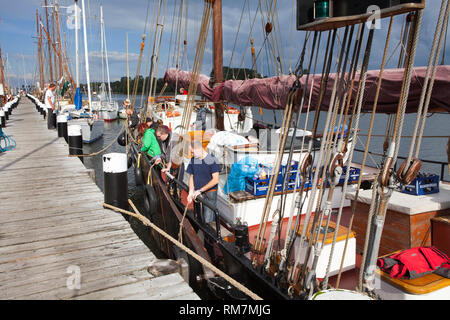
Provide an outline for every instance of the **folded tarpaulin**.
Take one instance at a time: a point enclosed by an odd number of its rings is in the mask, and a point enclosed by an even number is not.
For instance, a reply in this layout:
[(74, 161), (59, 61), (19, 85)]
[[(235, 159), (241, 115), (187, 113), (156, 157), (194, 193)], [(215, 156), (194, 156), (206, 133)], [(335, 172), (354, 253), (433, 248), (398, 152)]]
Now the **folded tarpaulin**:
[(393, 278), (400, 278), (415, 279), (430, 273), (435, 273), (445, 277), (450, 278), (450, 260), (446, 255), (435, 247), (431, 246), (432, 247), (419, 247), (405, 250), (395, 254), (377, 259), (377, 266), (382, 270), (387, 273)]
[[(241, 106), (255, 106), (270, 109), (285, 109), (288, 94), (291, 89), (296, 77), (291, 75), (284, 75), (261, 79), (237, 80), (228, 80), (214, 88), (210, 87), (210, 78), (201, 74), (198, 79), (198, 85), (196, 94), (202, 95), (212, 102), (216, 102), (221, 100)], [(386, 69), (383, 73), (383, 79), (377, 109), (377, 113), (393, 113), (397, 112), (405, 71), (404, 69)], [(430, 108), (438, 108), (450, 113), (450, 66), (437, 66), (435, 80), (430, 101)], [(417, 112), (427, 69), (426, 67), (415, 67), (413, 71), (406, 112), (411, 113)], [(307, 76), (305, 74), (300, 80), (302, 89), (307, 87), (306, 99), (303, 106), (305, 111), (309, 104), (309, 94), (312, 86), (311, 109), (315, 109), (319, 99), (322, 79), (321, 75), (313, 75), (309, 77), (308, 86), (305, 86)], [(363, 106), (363, 111), (371, 111), (374, 103), (380, 70), (370, 70), (367, 75)], [(165, 82), (174, 84), (178, 82), (179, 87), (189, 88), (192, 73), (171, 68), (167, 71), (164, 77)], [(328, 111), (336, 75), (330, 73), (320, 110)], [(360, 75), (356, 75), (351, 95), (353, 104), (358, 88)]]

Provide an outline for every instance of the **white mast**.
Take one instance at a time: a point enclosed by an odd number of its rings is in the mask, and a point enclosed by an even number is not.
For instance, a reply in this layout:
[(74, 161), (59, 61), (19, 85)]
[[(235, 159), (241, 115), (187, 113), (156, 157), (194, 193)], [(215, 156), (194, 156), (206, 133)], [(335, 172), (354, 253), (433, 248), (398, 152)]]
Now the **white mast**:
[(85, 9), (85, 4), (84, 0), (81, 0), (82, 6), (83, 29), (84, 46), (85, 58), (85, 63), (86, 77), (88, 93), (88, 98), (90, 114), (92, 115), (91, 100), (91, 90), (90, 86), (89, 67), (88, 47), (87, 38), (86, 22)]
[(79, 0), (75, 0), (75, 70), (76, 86), (78, 89), (79, 85), (79, 50), (78, 35), (79, 23), (78, 12), (79, 8), (77, 4)]
[(108, 90), (109, 102), (112, 102), (111, 90), (110, 81), (110, 77), (108, 59), (108, 55), (106, 37), (104, 25), (103, 15), (103, 11), (102, 6), (100, 6), (101, 14), (101, 20), (102, 34), (104, 43), (104, 47), (106, 64), (107, 80), (108, 86)]
[[(102, 90), (104, 89), (105, 85), (105, 81), (104, 62), (104, 50), (103, 23), (103, 16), (102, 5), (100, 5), (100, 16), (101, 38), (101, 66), (102, 82), (101, 86)], [(103, 94), (103, 93), (107, 94), (105, 93), (107, 92), (102, 92), (102, 96)]]

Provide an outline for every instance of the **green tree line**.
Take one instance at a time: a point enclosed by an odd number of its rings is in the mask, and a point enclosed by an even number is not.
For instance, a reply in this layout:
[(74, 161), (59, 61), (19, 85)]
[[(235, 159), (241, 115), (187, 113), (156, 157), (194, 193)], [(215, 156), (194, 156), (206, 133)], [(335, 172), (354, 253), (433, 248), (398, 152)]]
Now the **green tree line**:
[[(225, 80), (242, 80), (254, 78), (256, 77), (260, 78), (261, 76), (253, 70), (245, 68), (230, 68), (225, 66), (223, 69), (223, 73)], [(116, 81), (110, 83), (112, 92), (118, 94), (127, 94), (127, 77), (123, 76), (120, 80)], [(164, 87), (164, 82), (163, 78), (159, 78), (156, 82), (156, 94), (158, 95)], [(138, 85), (137, 89), (138, 95), (142, 93), (144, 82), (144, 77), (139, 75), (137, 86)], [(130, 78), (129, 83), (129, 91), (130, 95), (132, 95), (135, 82), (134, 78)], [(173, 84), (168, 84), (166, 90), (165, 88), (165, 93), (174, 93), (175, 87)], [(100, 87), (101, 82), (92, 82), (92, 89), (98, 91)], [(146, 90), (148, 90), (150, 76), (145, 78)], [(211, 71), (210, 75), (213, 80), (214, 77), (214, 71)]]
[[(111, 89), (112, 92), (118, 94), (127, 94), (127, 76), (120, 78), (122, 79), (110, 83)], [(141, 95), (144, 84), (144, 76), (139, 76), (137, 84), (137, 94)], [(156, 94), (158, 95), (164, 87), (164, 82), (162, 78), (156, 80)], [(134, 79), (130, 78), (129, 83), (129, 94), (132, 95), (135, 83)], [(174, 93), (174, 86), (168, 83), (165, 93)], [(101, 82), (93, 82), (92, 85), (93, 90), (99, 90)], [(146, 91), (148, 91), (150, 82), (149, 81), (149, 77), (145, 78)]]

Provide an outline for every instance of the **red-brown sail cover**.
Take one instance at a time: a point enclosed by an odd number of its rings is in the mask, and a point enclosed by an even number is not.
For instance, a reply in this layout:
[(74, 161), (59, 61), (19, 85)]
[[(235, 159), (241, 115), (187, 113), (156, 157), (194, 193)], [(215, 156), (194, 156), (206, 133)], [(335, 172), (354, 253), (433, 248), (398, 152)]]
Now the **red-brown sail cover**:
[[(214, 88), (210, 87), (210, 78), (204, 75), (200, 75), (197, 93), (214, 102), (222, 100), (240, 106), (253, 106), (271, 109), (285, 109), (288, 94), (296, 78), (295, 76), (285, 75), (261, 79), (237, 80), (228, 80)], [(404, 74), (404, 69), (387, 69), (384, 70), (377, 110), (378, 113), (393, 113), (397, 112)], [(436, 75), (429, 108), (440, 108), (450, 112), (450, 66), (437, 66)], [(416, 67), (413, 71), (407, 106), (407, 113), (417, 112), (427, 69), (427, 67)], [(370, 70), (367, 75), (366, 87), (364, 96), (363, 111), (371, 111), (373, 106), (380, 72), (379, 70)], [(302, 109), (307, 109), (311, 87), (313, 83), (311, 107), (313, 111), (317, 107), (321, 84), (321, 75), (309, 76), (306, 98)], [(178, 81), (178, 87), (188, 88), (191, 80), (191, 73), (174, 69), (168, 69), (163, 81), (174, 84)], [(321, 110), (328, 110), (336, 76), (330, 73)], [(359, 82), (359, 74), (357, 74), (353, 88), (352, 102), (354, 102)], [(305, 89), (306, 75), (300, 78), (301, 87)], [(347, 74), (346, 76), (347, 83), (349, 80)]]

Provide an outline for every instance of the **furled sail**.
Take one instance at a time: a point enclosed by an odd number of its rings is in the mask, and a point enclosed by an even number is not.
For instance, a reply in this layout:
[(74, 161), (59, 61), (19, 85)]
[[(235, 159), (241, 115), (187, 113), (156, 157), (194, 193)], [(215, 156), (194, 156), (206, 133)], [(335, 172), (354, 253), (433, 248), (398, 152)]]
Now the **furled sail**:
[[(241, 106), (256, 106), (269, 109), (284, 109), (288, 93), (297, 77), (285, 75), (261, 79), (237, 80), (228, 80), (213, 89), (210, 85), (210, 78), (202, 74), (199, 78), (198, 94), (203, 96), (214, 103), (221, 100)], [(404, 74), (404, 69), (386, 69), (383, 73), (383, 80), (378, 104), (377, 113), (396, 113), (398, 105)], [(437, 109), (441, 111), (450, 112), (450, 66), (445, 65), (437, 67), (434, 85), (430, 103), (430, 109)], [(414, 68), (406, 112), (413, 113), (417, 111), (427, 68), (422, 66)], [(379, 70), (368, 71), (363, 111), (371, 111), (375, 97), (379, 74)], [(172, 69), (167, 70), (163, 81), (175, 84), (178, 80), (178, 86), (188, 88), (191, 77), (189, 72)], [(311, 84), (314, 78), (311, 107), (315, 109), (319, 96), (321, 75), (310, 76), (307, 91), (311, 90)], [(328, 110), (336, 74), (330, 74), (321, 110)], [(359, 79), (359, 75), (356, 76), (352, 97), (355, 98)], [(302, 87), (305, 87), (306, 75), (300, 79)], [(309, 101), (305, 101), (303, 108), (307, 108)]]

